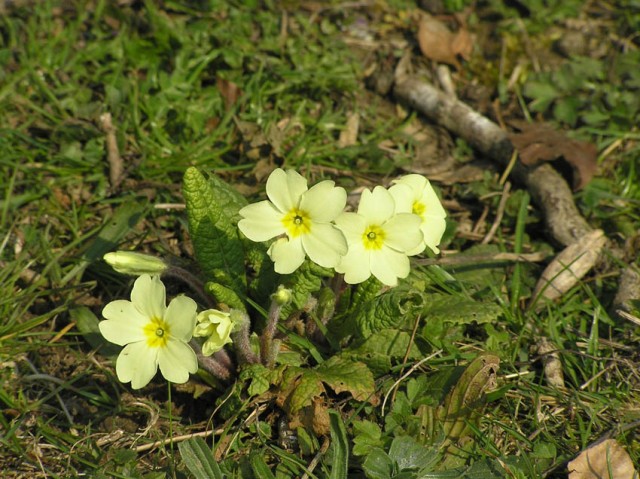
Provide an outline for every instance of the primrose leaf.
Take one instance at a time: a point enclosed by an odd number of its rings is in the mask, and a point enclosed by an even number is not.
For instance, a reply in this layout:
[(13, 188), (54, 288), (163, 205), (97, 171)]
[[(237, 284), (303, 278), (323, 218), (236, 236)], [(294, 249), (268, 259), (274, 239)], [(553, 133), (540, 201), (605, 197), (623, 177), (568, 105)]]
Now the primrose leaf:
[(218, 303), (223, 303), (231, 308), (247, 312), (246, 311), (245, 304), (235, 291), (218, 283), (212, 282), (208, 282), (205, 286), (206, 291), (214, 297)]
[(394, 329), (384, 329), (373, 334), (357, 345), (344, 352), (343, 356), (366, 364), (375, 376), (377, 376), (388, 373), (392, 366), (392, 358), (404, 358), (405, 354), (409, 351), (408, 360), (419, 359), (421, 355), (417, 347), (412, 343), (410, 334), (405, 332)]
[(292, 391), (288, 398), (290, 412), (294, 413), (307, 406), (311, 405), (313, 399), (326, 391), (323, 383), (331, 387), (336, 393), (349, 392), (355, 400), (363, 401), (369, 399), (375, 391), (375, 382), (372, 374), (365, 364), (334, 356), (313, 369), (288, 368), (282, 380), (282, 384), (289, 385), (297, 383), (294, 387), (289, 387), (288, 391)]
[(498, 304), (487, 302), (480, 302), (454, 295), (447, 295), (434, 293), (427, 297), (423, 312), (428, 328), (430, 321), (437, 321), (441, 320), (445, 322), (457, 324), (469, 324), (473, 322), (479, 324), (495, 322), (502, 314), (502, 309)]
[(424, 303), (424, 295), (417, 290), (398, 287), (389, 290), (377, 296), (366, 302), (353, 313), (355, 317), (356, 327), (356, 334), (361, 337), (367, 337), (378, 331), (388, 328), (398, 328), (409, 318), (415, 319), (416, 316), (423, 307)]
[(282, 367), (272, 370), (260, 364), (251, 364), (243, 368), (239, 377), (241, 383), (244, 382), (250, 381), (247, 391), (250, 396), (258, 396), (263, 394), (268, 391), (270, 386), (280, 381), (282, 376), (283, 369)]
[(368, 479), (390, 479), (393, 477), (394, 467), (394, 463), (388, 455), (380, 447), (376, 447), (371, 449), (363, 464), (363, 469)]
[(244, 292), (246, 288), (246, 281), (244, 265), (244, 254), (237, 227), (239, 209), (247, 203), (245, 199), (225, 182), (213, 175), (207, 180), (195, 167), (189, 167), (184, 174), (183, 191), (186, 202), (189, 222), (189, 230), (192, 238), (197, 260), (208, 280), (216, 282), (237, 292)]
[(293, 312), (303, 309), (307, 304), (311, 296), (322, 288), (322, 279), (332, 277), (334, 273), (330, 269), (321, 267), (310, 261), (305, 261), (300, 268), (287, 277), (284, 285), (292, 290), (292, 299), (291, 303), (283, 307), (282, 317), (286, 317)]

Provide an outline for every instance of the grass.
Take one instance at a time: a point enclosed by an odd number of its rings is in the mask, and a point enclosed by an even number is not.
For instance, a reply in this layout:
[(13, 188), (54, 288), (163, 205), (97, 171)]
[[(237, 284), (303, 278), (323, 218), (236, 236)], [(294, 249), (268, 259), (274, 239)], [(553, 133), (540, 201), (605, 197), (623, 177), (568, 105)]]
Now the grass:
[[(535, 263), (420, 267), (412, 273), (411, 284), (428, 293), (417, 308), (425, 318), (416, 331), (417, 353), (404, 365), (401, 354), (376, 369), (376, 397), (382, 398), (409, 367), (430, 354), (440, 352), (401, 382), (384, 412), (375, 401), (356, 401), (328, 389), (320, 407), (343, 412), (319, 435), (311, 428), (290, 429), (282, 409), (269, 394), (248, 394), (250, 378), (228, 386), (202, 376), (170, 390), (159, 379), (137, 392), (116, 381), (113, 353), (95, 336), (95, 322), (107, 301), (128, 296), (132, 281), (111, 271), (99, 258), (110, 249), (132, 249), (187, 259), (194, 256), (183, 210), (153, 208), (160, 203), (182, 203), (180, 180), (189, 165), (215, 172), (252, 199), (260, 197), (266, 173), (276, 165), (300, 169), (311, 179), (331, 178), (348, 189), (378, 184), (402, 173), (421, 146), (406, 130), (417, 119), (398, 115), (393, 104), (364, 87), (364, 73), (376, 56), (372, 46), (389, 48), (392, 60), (410, 50), (417, 55), (409, 20), (416, 5), (406, 1), (381, 2), (371, 9), (331, 2), (323, 6), (288, 1), (283, 10), (274, 2), (179, 1), (70, 4), (48, 0), (23, 7), (16, 3), (0, 20), (0, 197), (0, 468), (7, 477), (190, 477), (184, 454), (169, 438), (210, 431), (208, 447), (223, 473), (236, 477), (339, 477), (349, 450), (349, 477), (375, 477), (367, 453), (355, 454), (354, 443), (380, 448), (379, 461), (401, 461), (394, 437), (414, 437), (423, 453), (443, 453), (436, 431), (427, 425), (454, 378), (482, 351), (494, 351), (502, 364), (480, 421), (469, 420), (469, 440), (462, 458), (440, 458), (479, 477), (565, 477), (565, 463), (597, 439), (609, 435), (624, 445), (637, 465), (640, 461), (640, 444), (635, 429), (639, 420), (638, 329), (609, 315), (620, 266), (634, 261), (639, 215), (637, 103), (625, 101), (638, 91), (637, 73), (628, 65), (637, 57), (638, 41), (629, 36), (627, 47), (609, 41), (614, 57), (595, 57), (589, 88), (558, 80), (586, 62), (554, 56), (544, 70), (522, 77), (515, 91), (500, 90), (501, 108), (511, 116), (549, 120), (598, 145), (600, 173), (575, 199), (592, 226), (604, 228), (611, 241), (606, 261), (558, 301), (536, 312), (525, 307), (542, 269)], [(450, 216), (443, 250), (472, 252), (555, 251), (543, 230), (540, 214), (524, 192), (514, 188), (492, 245), (478, 246), (481, 236), (468, 234), (477, 223), (485, 232), (494, 217), (502, 188), (498, 172), (487, 171), (481, 181), (439, 185)], [(550, 54), (549, 19), (567, 20), (582, 10), (596, 25), (604, 43), (608, 24), (623, 32), (637, 31), (640, 19), (637, 8), (622, 3), (592, 12), (576, 1), (565, 7), (549, 1), (532, 13), (508, 11), (492, 0), (476, 11), (471, 25), (508, 42), (506, 64), (533, 69), (530, 52)], [(126, 177), (118, 188), (111, 187), (100, 114), (111, 113)], [(329, 346), (311, 344), (290, 332), (290, 358), (311, 368), (342, 354)], [(548, 386), (536, 346), (542, 335), (558, 347), (567, 389)], [(463, 87), (478, 82), (495, 93), (499, 90), (498, 59), (480, 67), (480, 52), (457, 78)], [(342, 147), (337, 142), (352, 111), (361, 114), (358, 142)], [(343, 354), (373, 354), (347, 343)], [(459, 142), (456, 151), (466, 162), (473, 153)], [(525, 39), (515, 16), (521, 16), (530, 36)], [(241, 94), (236, 98), (224, 89), (235, 85)], [(416, 316), (401, 331), (409, 337)], [(600, 115), (587, 116), (592, 101)], [(180, 293), (178, 285), (169, 285), (170, 294)], [(486, 207), (489, 219), (479, 221)]]

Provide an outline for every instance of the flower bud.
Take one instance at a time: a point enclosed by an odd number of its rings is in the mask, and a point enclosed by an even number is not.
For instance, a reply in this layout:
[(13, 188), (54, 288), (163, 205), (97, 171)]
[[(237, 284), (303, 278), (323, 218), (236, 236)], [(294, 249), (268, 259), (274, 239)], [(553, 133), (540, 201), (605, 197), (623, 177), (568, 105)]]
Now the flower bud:
[(282, 285), (279, 285), (277, 290), (272, 296), (272, 298), (278, 305), (283, 306), (289, 303), (292, 299), (292, 290), (286, 288)]
[(120, 273), (136, 276), (140, 276), (144, 274), (159, 275), (165, 271), (168, 267), (161, 259), (152, 256), (134, 252), (124, 251), (109, 252), (103, 256), (104, 261), (110, 265), (114, 270)]
[(223, 348), (225, 344), (233, 342), (230, 337), (233, 328), (233, 324), (229, 313), (220, 311), (215, 309), (209, 309), (198, 314), (197, 319), (197, 324), (194, 332), (194, 336), (199, 337), (209, 337), (202, 346), (202, 351), (205, 356), (209, 356)]

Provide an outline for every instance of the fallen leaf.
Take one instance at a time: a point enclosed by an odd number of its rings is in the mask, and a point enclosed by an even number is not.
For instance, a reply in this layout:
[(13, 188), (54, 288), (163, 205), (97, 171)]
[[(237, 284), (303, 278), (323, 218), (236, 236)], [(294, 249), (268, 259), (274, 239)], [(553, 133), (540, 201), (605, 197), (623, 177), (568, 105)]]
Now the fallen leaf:
[(229, 80), (218, 78), (216, 84), (216, 85), (222, 96), (225, 104), (225, 110), (229, 111), (232, 107), (238, 100), (242, 94), (242, 90), (233, 82)]
[(542, 303), (537, 300), (543, 298), (554, 300), (560, 297), (575, 285), (594, 266), (607, 239), (602, 230), (597, 229), (567, 247), (557, 255), (551, 263), (546, 267), (537, 283), (532, 296), (534, 302), (538, 302), (537, 307), (543, 307)]
[(573, 171), (572, 180), (574, 190), (578, 190), (584, 187), (594, 175), (597, 169), (597, 147), (592, 143), (573, 139), (545, 124), (528, 124), (519, 122), (515, 125), (521, 132), (509, 134), (512, 143), (518, 152), (522, 163), (530, 166), (546, 161), (552, 161), (562, 158), (569, 164)]
[(612, 439), (607, 439), (583, 451), (573, 460), (568, 463), (569, 479), (637, 479), (638, 475), (628, 454), (622, 446), (616, 441)]
[(454, 34), (444, 23), (432, 16), (425, 14), (420, 18), (418, 33), (417, 37), (421, 52), (428, 58), (435, 61), (449, 64), (459, 69), (461, 66), (457, 56), (459, 55), (466, 59), (470, 57), (473, 47), (473, 42), (470, 34), (464, 25), (460, 26), (459, 30)]
[(359, 129), (359, 120), (360, 118), (358, 113), (354, 112), (349, 115), (347, 119), (345, 129), (341, 131), (338, 142), (339, 147), (342, 148), (355, 145), (357, 142), (358, 133)]

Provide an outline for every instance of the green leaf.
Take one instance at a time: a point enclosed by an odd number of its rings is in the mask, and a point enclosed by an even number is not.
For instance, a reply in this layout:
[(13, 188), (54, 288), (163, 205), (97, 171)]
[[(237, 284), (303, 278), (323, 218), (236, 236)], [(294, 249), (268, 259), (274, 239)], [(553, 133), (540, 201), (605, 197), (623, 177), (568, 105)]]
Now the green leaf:
[(458, 295), (448, 295), (435, 293), (426, 297), (427, 302), (423, 310), (423, 314), (426, 319), (426, 324), (425, 329), (430, 327), (430, 321), (437, 321), (441, 320), (445, 322), (457, 324), (469, 324), (473, 322), (480, 324), (494, 322), (503, 314), (502, 308), (498, 304), (486, 302), (480, 302), (465, 298)]
[(417, 290), (400, 287), (396, 287), (371, 299), (363, 304), (354, 312), (356, 325), (356, 332), (359, 337), (367, 337), (374, 333), (383, 329), (392, 328), (399, 328), (409, 319), (414, 320), (423, 307), (424, 303), (424, 295)]
[(306, 306), (311, 296), (322, 288), (322, 279), (332, 277), (334, 273), (331, 269), (321, 267), (310, 261), (306, 261), (296, 271), (287, 277), (284, 286), (292, 290), (292, 302), (284, 307), (281, 316), (284, 318), (288, 317), (292, 312), (301, 310)]
[(211, 450), (202, 438), (196, 437), (179, 443), (178, 447), (183, 460), (186, 466), (196, 479), (225, 479), (213, 455)]
[(331, 387), (336, 393), (349, 392), (355, 400), (363, 401), (368, 399), (375, 392), (375, 382), (372, 374), (365, 364), (334, 356), (313, 369), (290, 368), (286, 370), (281, 384), (288, 385), (296, 384), (289, 398), (289, 411), (293, 413), (311, 404), (313, 399), (325, 392), (324, 383)]
[(357, 420), (353, 422), (354, 431), (353, 448), (353, 454), (357, 456), (362, 456), (366, 455), (375, 447), (382, 447), (385, 443), (382, 439), (382, 431), (379, 425), (373, 422), (365, 420)]
[(384, 329), (373, 334), (358, 344), (343, 352), (342, 356), (357, 361), (361, 361), (367, 365), (373, 374), (377, 376), (388, 373), (392, 366), (392, 359), (397, 358), (403, 358), (409, 350), (408, 360), (419, 359), (421, 354), (417, 347), (411, 341), (411, 336), (408, 332), (399, 331), (395, 329)]
[(368, 479), (391, 479), (394, 471), (394, 464), (390, 457), (380, 448), (373, 448), (367, 456), (363, 464), (363, 469)]
[(275, 479), (275, 477), (269, 468), (265, 461), (263, 457), (264, 452), (260, 451), (255, 451), (250, 454), (250, 461), (251, 467), (255, 475), (255, 477), (267, 479)]
[(389, 457), (396, 462), (400, 471), (407, 469), (426, 469), (431, 470), (439, 460), (439, 455), (435, 449), (428, 448), (421, 444), (413, 438), (409, 436), (394, 437), (389, 452)]
[(213, 175), (207, 180), (195, 167), (189, 167), (184, 174), (183, 191), (188, 211), (189, 228), (197, 259), (208, 280), (220, 284), (242, 295), (246, 289), (246, 281), (244, 263), (244, 252), (237, 228), (239, 217), (238, 211), (247, 204), (245, 199), (225, 182)]
[(538, 112), (544, 112), (557, 97), (559, 94), (555, 87), (551, 82), (550, 78), (546, 78), (547, 82), (542, 79), (542, 81), (530, 81), (525, 85), (524, 94), (528, 97), (533, 98), (533, 101), (529, 105), (532, 110)]
[(346, 479), (348, 471), (349, 449), (347, 434), (345, 427), (339, 412), (331, 410), (329, 411), (332, 454), (333, 459), (331, 468), (330, 479)]
[(270, 386), (281, 381), (283, 370), (283, 366), (272, 370), (260, 364), (251, 364), (246, 366), (241, 370), (239, 378), (240, 382), (243, 383), (250, 381), (247, 391), (250, 396), (258, 396), (268, 391)]
[(240, 310), (246, 312), (246, 307), (243, 301), (235, 291), (218, 283), (212, 282), (208, 282), (205, 286), (206, 291), (214, 297), (218, 303), (226, 304), (230, 308)]

